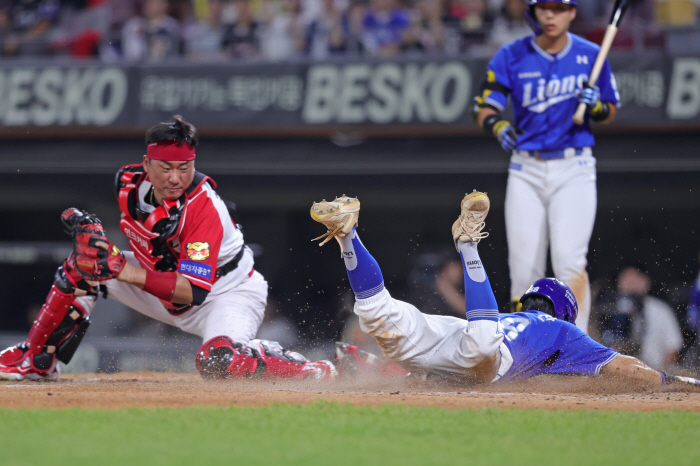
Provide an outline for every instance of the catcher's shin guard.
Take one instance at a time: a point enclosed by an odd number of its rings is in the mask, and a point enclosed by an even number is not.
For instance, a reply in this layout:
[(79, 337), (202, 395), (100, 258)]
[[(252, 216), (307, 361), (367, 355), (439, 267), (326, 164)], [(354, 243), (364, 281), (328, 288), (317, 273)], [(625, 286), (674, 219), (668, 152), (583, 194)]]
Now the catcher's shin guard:
[[(59, 357), (60, 361), (66, 358), (70, 360), (89, 323), (84, 311), (73, 304), (76, 296), (91, 293), (91, 287), (71, 269), (67, 261), (56, 272), (55, 279), (47, 298), (30, 330), (26, 343), (28, 348), (33, 354), (38, 355), (46, 346), (46, 351), (52, 354), (62, 345), (66, 347), (64, 351), (65, 356)], [(77, 338), (67, 339), (68, 334), (74, 337), (80, 334)], [(80, 325), (82, 333), (76, 329)], [(60, 326), (61, 330), (56, 333)]]

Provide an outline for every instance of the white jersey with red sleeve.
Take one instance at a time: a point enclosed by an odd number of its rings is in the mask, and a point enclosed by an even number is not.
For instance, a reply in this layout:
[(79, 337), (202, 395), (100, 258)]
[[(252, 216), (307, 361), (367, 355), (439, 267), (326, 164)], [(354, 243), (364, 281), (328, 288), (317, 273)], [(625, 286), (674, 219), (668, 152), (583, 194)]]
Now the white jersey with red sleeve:
[[(242, 233), (233, 221), (225, 204), (209, 183), (203, 183), (200, 188), (189, 196), (183, 214), (179, 236), (179, 265), (177, 271), (194, 284), (208, 291), (218, 292), (216, 271), (236, 257), (245, 246)], [(249, 275), (253, 267), (252, 251), (246, 249), (237, 267), (221, 279), (226, 288), (238, 284)]]
[[(210, 297), (229, 290), (239, 284), (252, 273), (254, 264), (252, 251), (244, 245), (243, 234), (232, 219), (226, 205), (208, 181), (204, 181), (188, 192), (184, 199), (177, 237), (171, 244), (178, 261), (176, 270), (193, 284), (210, 292)], [(147, 177), (138, 187), (139, 209), (150, 214), (156, 208), (145, 201), (152, 186)], [(215, 277), (217, 270), (238, 256), (243, 251), (237, 267), (220, 278)], [(136, 255), (144, 268), (153, 268), (148, 262)]]

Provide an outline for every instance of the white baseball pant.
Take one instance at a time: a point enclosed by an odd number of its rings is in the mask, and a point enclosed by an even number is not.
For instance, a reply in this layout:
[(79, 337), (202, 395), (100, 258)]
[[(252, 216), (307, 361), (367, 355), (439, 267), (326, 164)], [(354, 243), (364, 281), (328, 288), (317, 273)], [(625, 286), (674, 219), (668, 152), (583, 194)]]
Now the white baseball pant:
[[(490, 373), (505, 373), (512, 363), (512, 358), (509, 351), (503, 342), (504, 334), (502, 326), (497, 322), (482, 320), (471, 322), (454, 317), (424, 314), (411, 304), (391, 298), (389, 291), (385, 289), (378, 294), (366, 299), (357, 299), (353, 312), (359, 316), (361, 329), (375, 338), (385, 356), (397, 363), (406, 370), (416, 375), (432, 375), (457, 381), (472, 380), (479, 377), (474, 372), (474, 368), (486, 362)], [(490, 381), (496, 377), (492, 377), (485, 381)]]
[[(236, 342), (246, 344), (255, 337), (264, 317), (268, 288), (267, 283), (261, 274), (255, 272), (250, 277), (228, 291), (217, 293), (217, 288), (226, 288), (224, 281), (228, 276), (223, 277), (216, 284), (203, 304), (192, 308), (183, 314), (175, 316), (168, 312), (158, 298), (133, 285), (120, 282), (115, 279), (106, 281), (109, 297), (147, 316), (167, 324), (177, 327), (186, 332), (200, 336), (205, 341), (217, 336), (228, 336)], [(94, 309), (96, 301), (93, 297), (80, 297), (75, 300), (90, 315)], [(131, 251), (123, 251), (128, 263), (140, 267)]]
[(587, 334), (590, 311), (590, 286), (586, 269), (588, 247), (594, 224), (597, 205), (596, 174), (596, 161), (590, 150), (586, 149), (581, 156), (545, 161), (515, 153), (511, 156), (505, 203), (505, 214), (512, 299), (519, 299), (534, 281), (545, 276), (546, 270), (547, 247), (551, 248), (551, 260), (555, 277), (564, 282), (571, 288), (578, 302), (579, 309), (576, 325)]

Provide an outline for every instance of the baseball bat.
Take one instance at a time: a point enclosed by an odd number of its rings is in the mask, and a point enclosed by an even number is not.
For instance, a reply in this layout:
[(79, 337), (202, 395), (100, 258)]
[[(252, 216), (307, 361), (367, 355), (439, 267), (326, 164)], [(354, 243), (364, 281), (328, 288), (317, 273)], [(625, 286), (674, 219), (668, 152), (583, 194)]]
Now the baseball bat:
[[(607, 28), (597, 56), (588, 80), (588, 85), (595, 86), (601, 70), (607, 57), (618, 29), (618, 25), (630, 2), (629, 0), (616, 0), (609, 24)], [(573, 117), (574, 122), (579, 125), (583, 123), (586, 109), (586, 103), (580, 102)]]

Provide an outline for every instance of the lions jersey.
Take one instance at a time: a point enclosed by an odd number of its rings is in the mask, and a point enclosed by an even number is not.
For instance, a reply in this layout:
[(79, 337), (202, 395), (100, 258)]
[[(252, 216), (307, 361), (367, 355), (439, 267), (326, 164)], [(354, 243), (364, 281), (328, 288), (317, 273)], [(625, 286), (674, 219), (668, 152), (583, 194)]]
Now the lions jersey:
[[(514, 116), (514, 125), (525, 132), (518, 139), (518, 150), (559, 150), (567, 148), (580, 148), (594, 145), (594, 138), (591, 132), (589, 118), (581, 125), (576, 125), (572, 119), (578, 105), (576, 90), (582, 88), (583, 82), (587, 81), (599, 50), (599, 46), (577, 36), (567, 33), (568, 41), (564, 49), (553, 56), (537, 45), (534, 34), (505, 45), (497, 52), (488, 65), (487, 77), (477, 101), (480, 105), (491, 106), (500, 111), (504, 111), (510, 94)], [(612, 103), (619, 107), (619, 95), (609, 63), (606, 59), (596, 84), (600, 89), (600, 100)]]
[(509, 314), (499, 314), (499, 320), (503, 327), (504, 337), (503, 342), (511, 354), (502, 356), (512, 358), (512, 364), (508, 366), (500, 365), (504, 373), (499, 372), (497, 379), (510, 380), (535, 376), (541, 374), (579, 374), (598, 377), (600, 369), (617, 356), (617, 352), (598, 343), (572, 324), (539, 311), (528, 311)]

